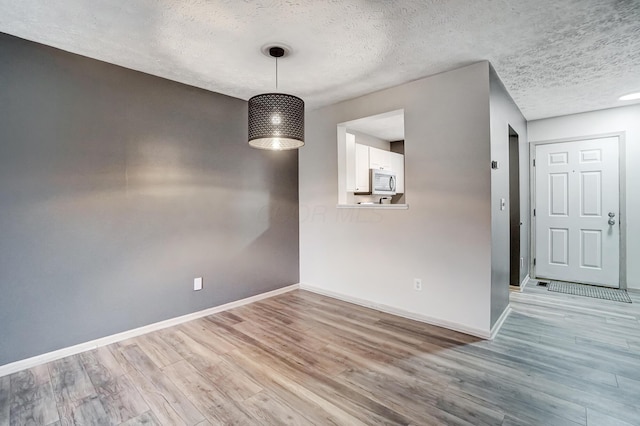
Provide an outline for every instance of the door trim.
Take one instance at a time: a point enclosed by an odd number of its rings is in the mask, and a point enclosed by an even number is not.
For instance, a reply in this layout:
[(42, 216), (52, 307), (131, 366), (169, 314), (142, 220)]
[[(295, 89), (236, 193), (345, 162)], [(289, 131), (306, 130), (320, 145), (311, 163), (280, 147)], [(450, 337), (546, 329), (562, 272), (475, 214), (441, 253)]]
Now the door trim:
[(619, 289), (627, 289), (627, 271), (626, 238), (627, 233), (626, 208), (626, 131), (616, 132), (578, 136), (556, 139), (536, 141), (530, 141), (529, 145), (530, 153), (529, 175), (530, 219), (530, 267), (531, 275), (534, 279), (538, 279), (534, 263), (536, 244), (535, 234), (536, 228), (536, 222), (533, 212), (536, 207), (535, 202), (535, 170), (533, 164), (535, 160), (536, 146), (539, 145), (568, 142), (573, 142), (589, 140), (612, 137), (618, 137), (619, 153), (619, 224), (620, 228), (619, 249)]

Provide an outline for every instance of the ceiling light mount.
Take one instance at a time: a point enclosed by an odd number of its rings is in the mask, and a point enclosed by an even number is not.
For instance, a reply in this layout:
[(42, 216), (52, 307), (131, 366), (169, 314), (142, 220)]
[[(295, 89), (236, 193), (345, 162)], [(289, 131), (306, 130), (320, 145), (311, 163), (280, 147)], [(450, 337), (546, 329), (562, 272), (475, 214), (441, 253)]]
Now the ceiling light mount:
[[(282, 150), (295, 149), (304, 145), (304, 101), (296, 96), (280, 93), (265, 93), (251, 98), (248, 102), (248, 139), (249, 145), (255, 148), (270, 150)], [(278, 59), (287, 56), (291, 49), (278, 45), (267, 45), (262, 48), (263, 53), (275, 59), (275, 86), (277, 92), (278, 86)]]
[(284, 48), (278, 46), (274, 46), (274, 47), (269, 48), (269, 55), (273, 57), (278, 58), (282, 57), (285, 55), (285, 51)]
[(288, 45), (281, 43), (269, 43), (261, 47), (261, 52), (266, 56), (270, 58), (281, 58), (291, 56), (292, 50)]

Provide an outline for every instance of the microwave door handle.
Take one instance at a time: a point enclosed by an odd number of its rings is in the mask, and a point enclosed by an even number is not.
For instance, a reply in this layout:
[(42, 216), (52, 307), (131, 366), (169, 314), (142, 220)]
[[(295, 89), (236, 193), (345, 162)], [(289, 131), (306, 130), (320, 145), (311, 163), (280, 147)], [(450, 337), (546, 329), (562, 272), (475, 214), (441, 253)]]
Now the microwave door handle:
[(389, 183), (391, 191), (395, 191), (396, 187), (395, 178), (392, 176), (390, 176), (389, 181)]

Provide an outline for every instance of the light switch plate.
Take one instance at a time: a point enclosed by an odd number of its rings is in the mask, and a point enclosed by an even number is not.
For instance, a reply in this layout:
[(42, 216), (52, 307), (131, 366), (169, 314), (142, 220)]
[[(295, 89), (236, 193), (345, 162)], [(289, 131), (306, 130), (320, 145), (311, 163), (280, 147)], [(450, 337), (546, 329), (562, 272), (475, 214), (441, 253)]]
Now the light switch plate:
[(199, 277), (194, 279), (194, 283), (193, 287), (194, 291), (202, 290), (203, 286), (203, 278), (201, 277)]

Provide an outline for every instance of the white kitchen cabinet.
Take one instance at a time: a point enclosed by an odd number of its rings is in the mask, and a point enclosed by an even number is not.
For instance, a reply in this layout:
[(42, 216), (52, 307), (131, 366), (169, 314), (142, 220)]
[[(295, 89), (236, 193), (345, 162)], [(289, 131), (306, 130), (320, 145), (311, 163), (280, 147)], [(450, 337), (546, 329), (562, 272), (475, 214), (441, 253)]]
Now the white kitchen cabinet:
[(369, 160), (371, 169), (379, 169), (392, 171), (396, 173), (396, 192), (400, 193), (404, 193), (404, 155), (371, 147), (369, 149)]
[(346, 174), (347, 192), (362, 193), (366, 193), (370, 192), (370, 169), (379, 169), (392, 171), (396, 173), (396, 191), (399, 193), (404, 193), (404, 155), (391, 152), (361, 144), (355, 143), (355, 139), (352, 134), (347, 133), (346, 142), (346, 160), (347, 172)]
[(355, 149), (356, 151), (355, 135), (346, 132), (345, 143), (345, 153), (346, 175), (346, 192), (355, 192), (356, 183), (356, 176)]
[(391, 159), (389, 155), (391, 152), (376, 148), (369, 147), (369, 167), (373, 169), (391, 170)]
[(354, 192), (369, 192), (370, 190), (369, 176), (370, 162), (370, 146), (355, 143), (355, 166), (354, 170), (355, 176), (354, 180), (355, 184)]
[(405, 188), (404, 163), (404, 155), (396, 153), (388, 152), (389, 156), (390, 170), (396, 173), (396, 192), (404, 194)]

